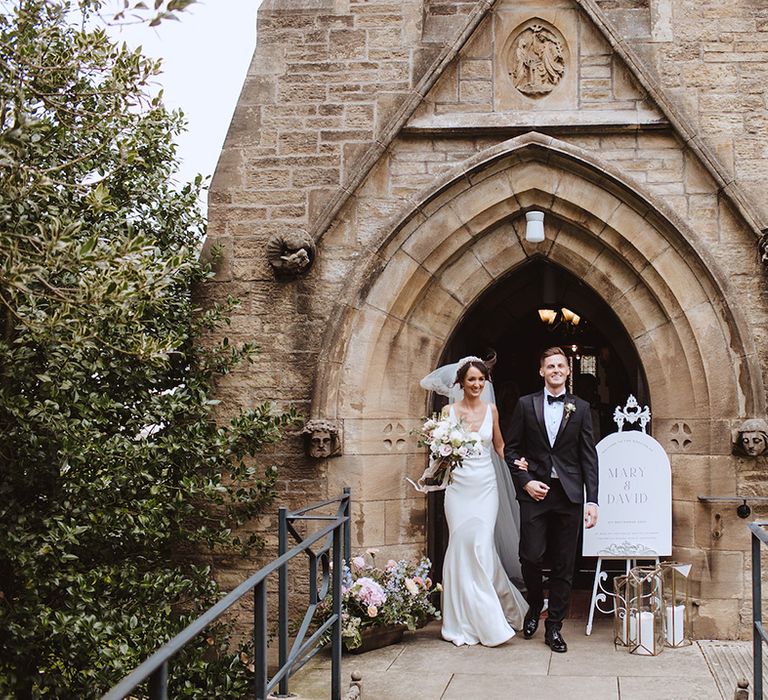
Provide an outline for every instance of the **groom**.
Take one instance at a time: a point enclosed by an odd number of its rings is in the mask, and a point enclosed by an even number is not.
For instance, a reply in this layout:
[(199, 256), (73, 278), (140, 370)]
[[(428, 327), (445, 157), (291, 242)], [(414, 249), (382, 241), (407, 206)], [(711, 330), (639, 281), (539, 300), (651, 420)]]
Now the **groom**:
[(560, 631), (568, 605), (582, 519), (586, 528), (592, 528), (597, 522), (598, 464), (593, 438), (590, 405), (585, 401), (566, 392), (566, 382), (570, 372), (568, 360), (561, 348), (553, 347), (542, 352), (539, 371), (544, 380), (544, 390), (521, 397), (514, 410), (504, 456), (511, 471), (520, 505), (521, 530), (520, 557), (530, 608), (524, 622), (523, 633), (527, 640), (536, 632), (544, 600), (542, 570), (546, 556), (550, 564), (548, 617), (545, 622), (545, 642), (554, 652), (567, 652), (567, 645)]

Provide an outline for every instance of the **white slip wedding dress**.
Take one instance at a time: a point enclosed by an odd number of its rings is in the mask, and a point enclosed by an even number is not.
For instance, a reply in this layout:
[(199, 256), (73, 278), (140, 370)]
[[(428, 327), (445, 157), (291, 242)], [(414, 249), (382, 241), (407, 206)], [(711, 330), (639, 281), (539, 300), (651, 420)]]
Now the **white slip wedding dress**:
[[(493, 428), (492, 412), (489, 405), (479, 431), (483, 449), (479, 456), (464, 459), (462, 466), (453, 471), (452, 482), (446, 489), (445, 502), (445, 513), (449, 529), (449, 542), (443, 565), (443, 614), (442, 638), (455, 644), (495, 646), (504, 643), (515, 635), (514, 628), (521, 629), (528, 606), (519, 590), (509, 581), (494, 545), (494, 531), (499, 503), (496, 475), (491, 459)], [(450, 415), (451, 421), (458, 422), (452, 405)]]

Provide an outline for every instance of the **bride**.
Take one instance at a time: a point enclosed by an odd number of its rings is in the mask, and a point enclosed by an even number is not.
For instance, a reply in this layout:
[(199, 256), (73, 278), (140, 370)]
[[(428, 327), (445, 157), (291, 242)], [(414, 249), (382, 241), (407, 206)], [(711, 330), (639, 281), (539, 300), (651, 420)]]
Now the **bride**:
[[(470, 356), (432, 373), (421, 382), (422, 386), (458, 399), (443, 410), (453, 422), (460, 422), (466, 430), (479, 433), (483, 450), (479, 456), (465, 458), (462, 465), (453, 471), (451, 484), (446, 487), (445, 512), (449, 530), (449, 542), (443, 566), (443, 638), (456, 644), (495, 646), (509, 641), (522, 626), (528, 606), (519, 590), (510, 582), (510, 577), (519, 578), (517, 551), (519, 524), (515, 522), (516, 508), (510, 478), (503, 457), (504, 444), (499, 427), (498, 411), (493, 401), (487, 365), (479, 358)], [(505, 554), (507, 569), (503, 566), (494, 541), (494, 530)], [(503, 519), (498, 522), (500, 490), (504, 497)], [(453, 373), (451, 386), (446, 387), (446, 370)]]

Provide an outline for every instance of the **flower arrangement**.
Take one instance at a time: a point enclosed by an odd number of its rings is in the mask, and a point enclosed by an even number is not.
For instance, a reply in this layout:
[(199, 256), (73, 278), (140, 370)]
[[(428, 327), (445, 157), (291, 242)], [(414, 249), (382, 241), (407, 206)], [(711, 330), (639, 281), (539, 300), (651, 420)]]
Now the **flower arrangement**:
[(454, 423), (447, 417), (434, 416), (425, 421), (421, 429), (417, 431), (419, 446), (429, 447), (429, 465), (420, 478), (417, 484), (408, 480), (417, 490), (424, 492), (446, 488), (451, 483), (453, 470), (462, 466), (464, 458), (480, 455), (482, 450), (481, 439), (478, 433), (466, 431), (460, 422)]
[[(440, 585), (433, 586), (428, 574), (432, 563), (424, 556), (418, 563), (391, 560), (382, 568), (368, 563), (365, 557), (360, 555), (353, 558), (348, 567), (345, 563), (342, 576), (342, 640), (347, 651), (362, 646), (362, 636), (367, 628), (405, 626), (410, 630), (414, 630), (431, 620), (440, 618), (440, 614), (431, 601), (432, 592), (442, 590)], [(377, 550), (371, 549), (366, 552), (374, 563)], [(325, 611), (330, 614), (330, 606)]]
[(567, 415), (569, 415), (576, 411), (576, 407), (574, 403), (570, 402), (569, 402), (564, 405), (564, 409)]

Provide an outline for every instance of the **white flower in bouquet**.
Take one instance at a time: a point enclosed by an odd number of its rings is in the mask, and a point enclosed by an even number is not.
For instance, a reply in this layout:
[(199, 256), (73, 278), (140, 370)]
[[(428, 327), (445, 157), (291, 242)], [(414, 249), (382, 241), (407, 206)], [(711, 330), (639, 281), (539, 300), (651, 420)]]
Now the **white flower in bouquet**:
[[(437, 426), (431, 431), (431, 439), (436, 442), (442, 442), (445, 438), (449, 430), (449, 426), (447, 424), (447, 420), (437, 424)], [(425, 432), (430, 432), (430, 431), (425, 430)]]
[(429, 418), (424, 424), (423, 429), (426, 431), (432, 431), (438, 424), (436, 420), (433, 418)]
[(404, 582), (405, 586), (408, 591), (412, 596), (416, 596), (420, 593), (417, 585), (413, 579), (409, 578), (405, 578)]

